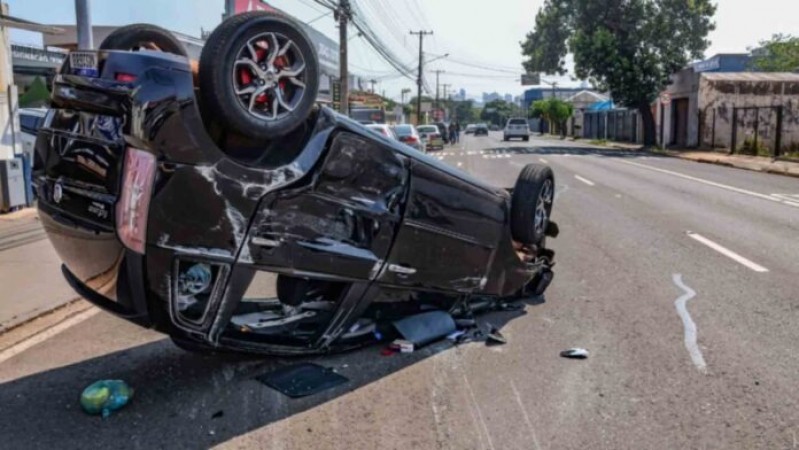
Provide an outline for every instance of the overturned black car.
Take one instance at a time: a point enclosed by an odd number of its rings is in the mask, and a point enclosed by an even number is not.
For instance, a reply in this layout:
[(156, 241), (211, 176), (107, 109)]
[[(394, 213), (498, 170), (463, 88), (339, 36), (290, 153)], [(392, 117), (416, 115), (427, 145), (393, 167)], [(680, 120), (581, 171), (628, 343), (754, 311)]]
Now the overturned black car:
[(230, 350), (272, 354), (304, 353), (346, 349), (371, 341), (381, 326), (399, 317), (432, 308), (465, 315), (477, 299), (513, 299), (543, 293), (552, 278), (553, 253), (545, 246), (546, 236), (557, 236), (557, 226), (549, 220), (554, 196), (554, 178), (548, 166), (530, 165), (523, 170), (513, 191), (495, 188), (409, 147), (372, 132), (348, 118), (316, 104), (318, 65), (313, 46), (299, 27), (281, 15), (249, 12), (227, 20), (209, 37), (198, 66), (168, 33), (150, 25), (133, 25), (114, 32), (97, 51), (72, 52), (54, 81), (51, 109), (37, 141), (34, 177), (41, 220), (62, 261), (64, 277), (80, 295), (102, 308), (132, 322), (168, 333), (180, 347), (202, 351)]

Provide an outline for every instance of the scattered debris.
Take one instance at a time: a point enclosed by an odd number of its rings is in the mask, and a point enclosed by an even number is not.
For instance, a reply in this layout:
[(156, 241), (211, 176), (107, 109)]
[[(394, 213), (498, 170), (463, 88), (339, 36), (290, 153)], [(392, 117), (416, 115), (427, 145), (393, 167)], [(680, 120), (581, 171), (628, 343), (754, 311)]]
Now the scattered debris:
[(448, 335), (456, 330), (456, 324), (452, 317), (449, 313), (442, 311), (431, 311), (414, 315), (392, 322), (395, 328), (405, 340), (411, 342), (417, 348), (433, 342)]
[(312, 363), (301, 363), (295, 365), (284, 367), (256, 377), (257, 380), (278, 391), (292, 398), (297, 398), (315, 394), (350, 381), (347, 378), (335, 372), (332, 368), (328, 368)]
[(589, 354), (588, 350), (581, 348), (571, 348), (561, 352), (560, 355), (562, 357), (574, 359), (586, 359)]
[(410, 353), (414, 352), (415, 348), (413, 343), (406, 340), (398, 339), (395, 339), (390, 346), (393, 350), (398, 351), (402, 353)]
[(519, 311), (524, 309), (524, 305), (520, 303), (516, 302), (512, 303), (508, 302), (498, 302), (496, 309), (500, 311)]
[(451, 333), (446, 337), (447, 339), (456, 343), (466, 334), (466, 330), (458, 330), (452, 333)]
[(220, 418), (224, 416), (224, 412), (223, 410), (219, 410), (212, 415), (211, 418), (214, 419)]
[(398, 352), (398, 351), (390, 346), (388, 346), (381, 349), (380, 354), (383, 356), (391, 356)]
[(83, 409), (87, 414), (96, 415), (100, 414), (104, 418), (108, 417), (111, 413), (123, 407), (129, 402), (133, 395), (133, 390), (126, 382), (119, 380), (99, 380), (86, 387), (83, 391), (80, 397), (80, 403)]
[(492, 325), (488, 323), (488, 332), (486, 335), (486, 345), (499, 345), (506, 344), (507, 340), (502, 334), (499, 329)]

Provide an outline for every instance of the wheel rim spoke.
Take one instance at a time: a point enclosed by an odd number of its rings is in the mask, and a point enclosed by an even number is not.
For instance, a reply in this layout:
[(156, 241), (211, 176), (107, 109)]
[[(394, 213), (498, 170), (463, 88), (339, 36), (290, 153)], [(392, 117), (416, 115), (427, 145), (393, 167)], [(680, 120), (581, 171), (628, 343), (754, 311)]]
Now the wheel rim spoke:
[(283, 78), (285, 77), (289, 78), (293, 78), (299, 76), (305, 69), (305, 63), (300, 63), (298, 67), (293, 68), (290, 70), (286, 70), (282, 71), (279, 73), (279, 77)]
[(289, 112), (293, 112), (295, 108), (286, 103), (281, 89), (280, 88), (276, 88), (272, 91), (274, 91), (276, 100), (279, 105)]
[(279, 45), (278, 40), (274, 33), (270, 33), (269, 36), (270, 40), (269, 45), (269, 50), (268, 65), (270, 68), (273, 64), (279, 53)]
[(290, 82), (296, 86), (304, 89), (306, 86), (306, 84), (295, 77), (291, 77), (289, 78), (289, 82)]

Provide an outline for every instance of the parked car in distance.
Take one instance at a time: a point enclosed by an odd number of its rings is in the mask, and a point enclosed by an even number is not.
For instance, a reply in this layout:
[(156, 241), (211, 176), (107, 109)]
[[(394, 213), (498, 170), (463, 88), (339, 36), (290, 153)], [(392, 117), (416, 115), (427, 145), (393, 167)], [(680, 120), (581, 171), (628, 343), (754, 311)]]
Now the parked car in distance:
[(465, 134), (473, 134), (476, 126), (475, 124), (468, 124), (465, 129)]
[(19, 114), (23, 152), (25, 154), (32, 158), (37, 134), (43, 123), (48, 109), (42, 108), (20, 108)]
[(398, 140), (397, 136), (389, 125), (383, 124), (369, 124), (365, 127), (382, 135), (392, 139)]
[(512, 118), (507, 121), (504, 131), (503, 140), (507, 141), (513, 138), (520, 138), (528, 142), (530, 133), (529, 125), (526, 119), (522, 118)]
[(500, 127), (499, 126), (495, 124), (491, 124), (489, 127), (489, 130), (492, 131), (499, 131), (500, 129)]
[(443, 122), (438, 122), (434, 124), (438, 129), (442, 139), (445, 144), (449, 144), (449, 131), (448, 124), (447, 124)]
[(440, 150), (444, 148), (444, 141), (441, 133), (436, 125), (422, 125), (417, 127), (418, 132), (422, 138), (422, 139), (426, 141), (425, 151), (437, 150)]
[(424, 152), (425, 150), (425, 144), (414, 126), (409, 124), (401, 124), (399, 125), (395, 125), (392, 129), (397, 137), (398, 140), (415, 149)]
[(476, 125), (473, 133), (476, 137), (481, 135), (488, 136), (489, 132), (488, 127), (486, 124), (480, 124)]

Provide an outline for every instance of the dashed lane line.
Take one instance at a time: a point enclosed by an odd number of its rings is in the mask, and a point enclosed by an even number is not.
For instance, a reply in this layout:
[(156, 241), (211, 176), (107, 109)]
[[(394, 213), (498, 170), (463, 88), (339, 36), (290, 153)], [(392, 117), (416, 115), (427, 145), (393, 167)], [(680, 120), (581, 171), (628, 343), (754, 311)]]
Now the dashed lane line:
[(719, 244), (697, 233), (689, 232), (686, 234), (691, 238), (699, 242), (746, 267), (756, 272), (763, 273), (768, 272), (768, 269), (738, 254), (731, 250), (726, 248)]
[(587, 185), (591, 186), (595, 186), (595, 183), (592, 181), (580, 176), (581, 175), (575, 175), (575, 178), (580, 181)]
[(763, 194), (732, 186), (700, 178), (677, 172), (652, 166), (624, 160), (616, 159), (619, 163), (626, 164), (666, 174), (685, 179), (726, 190), (762, 199), (795, 207), (799, 207), (798, 203), (769, 195)]

